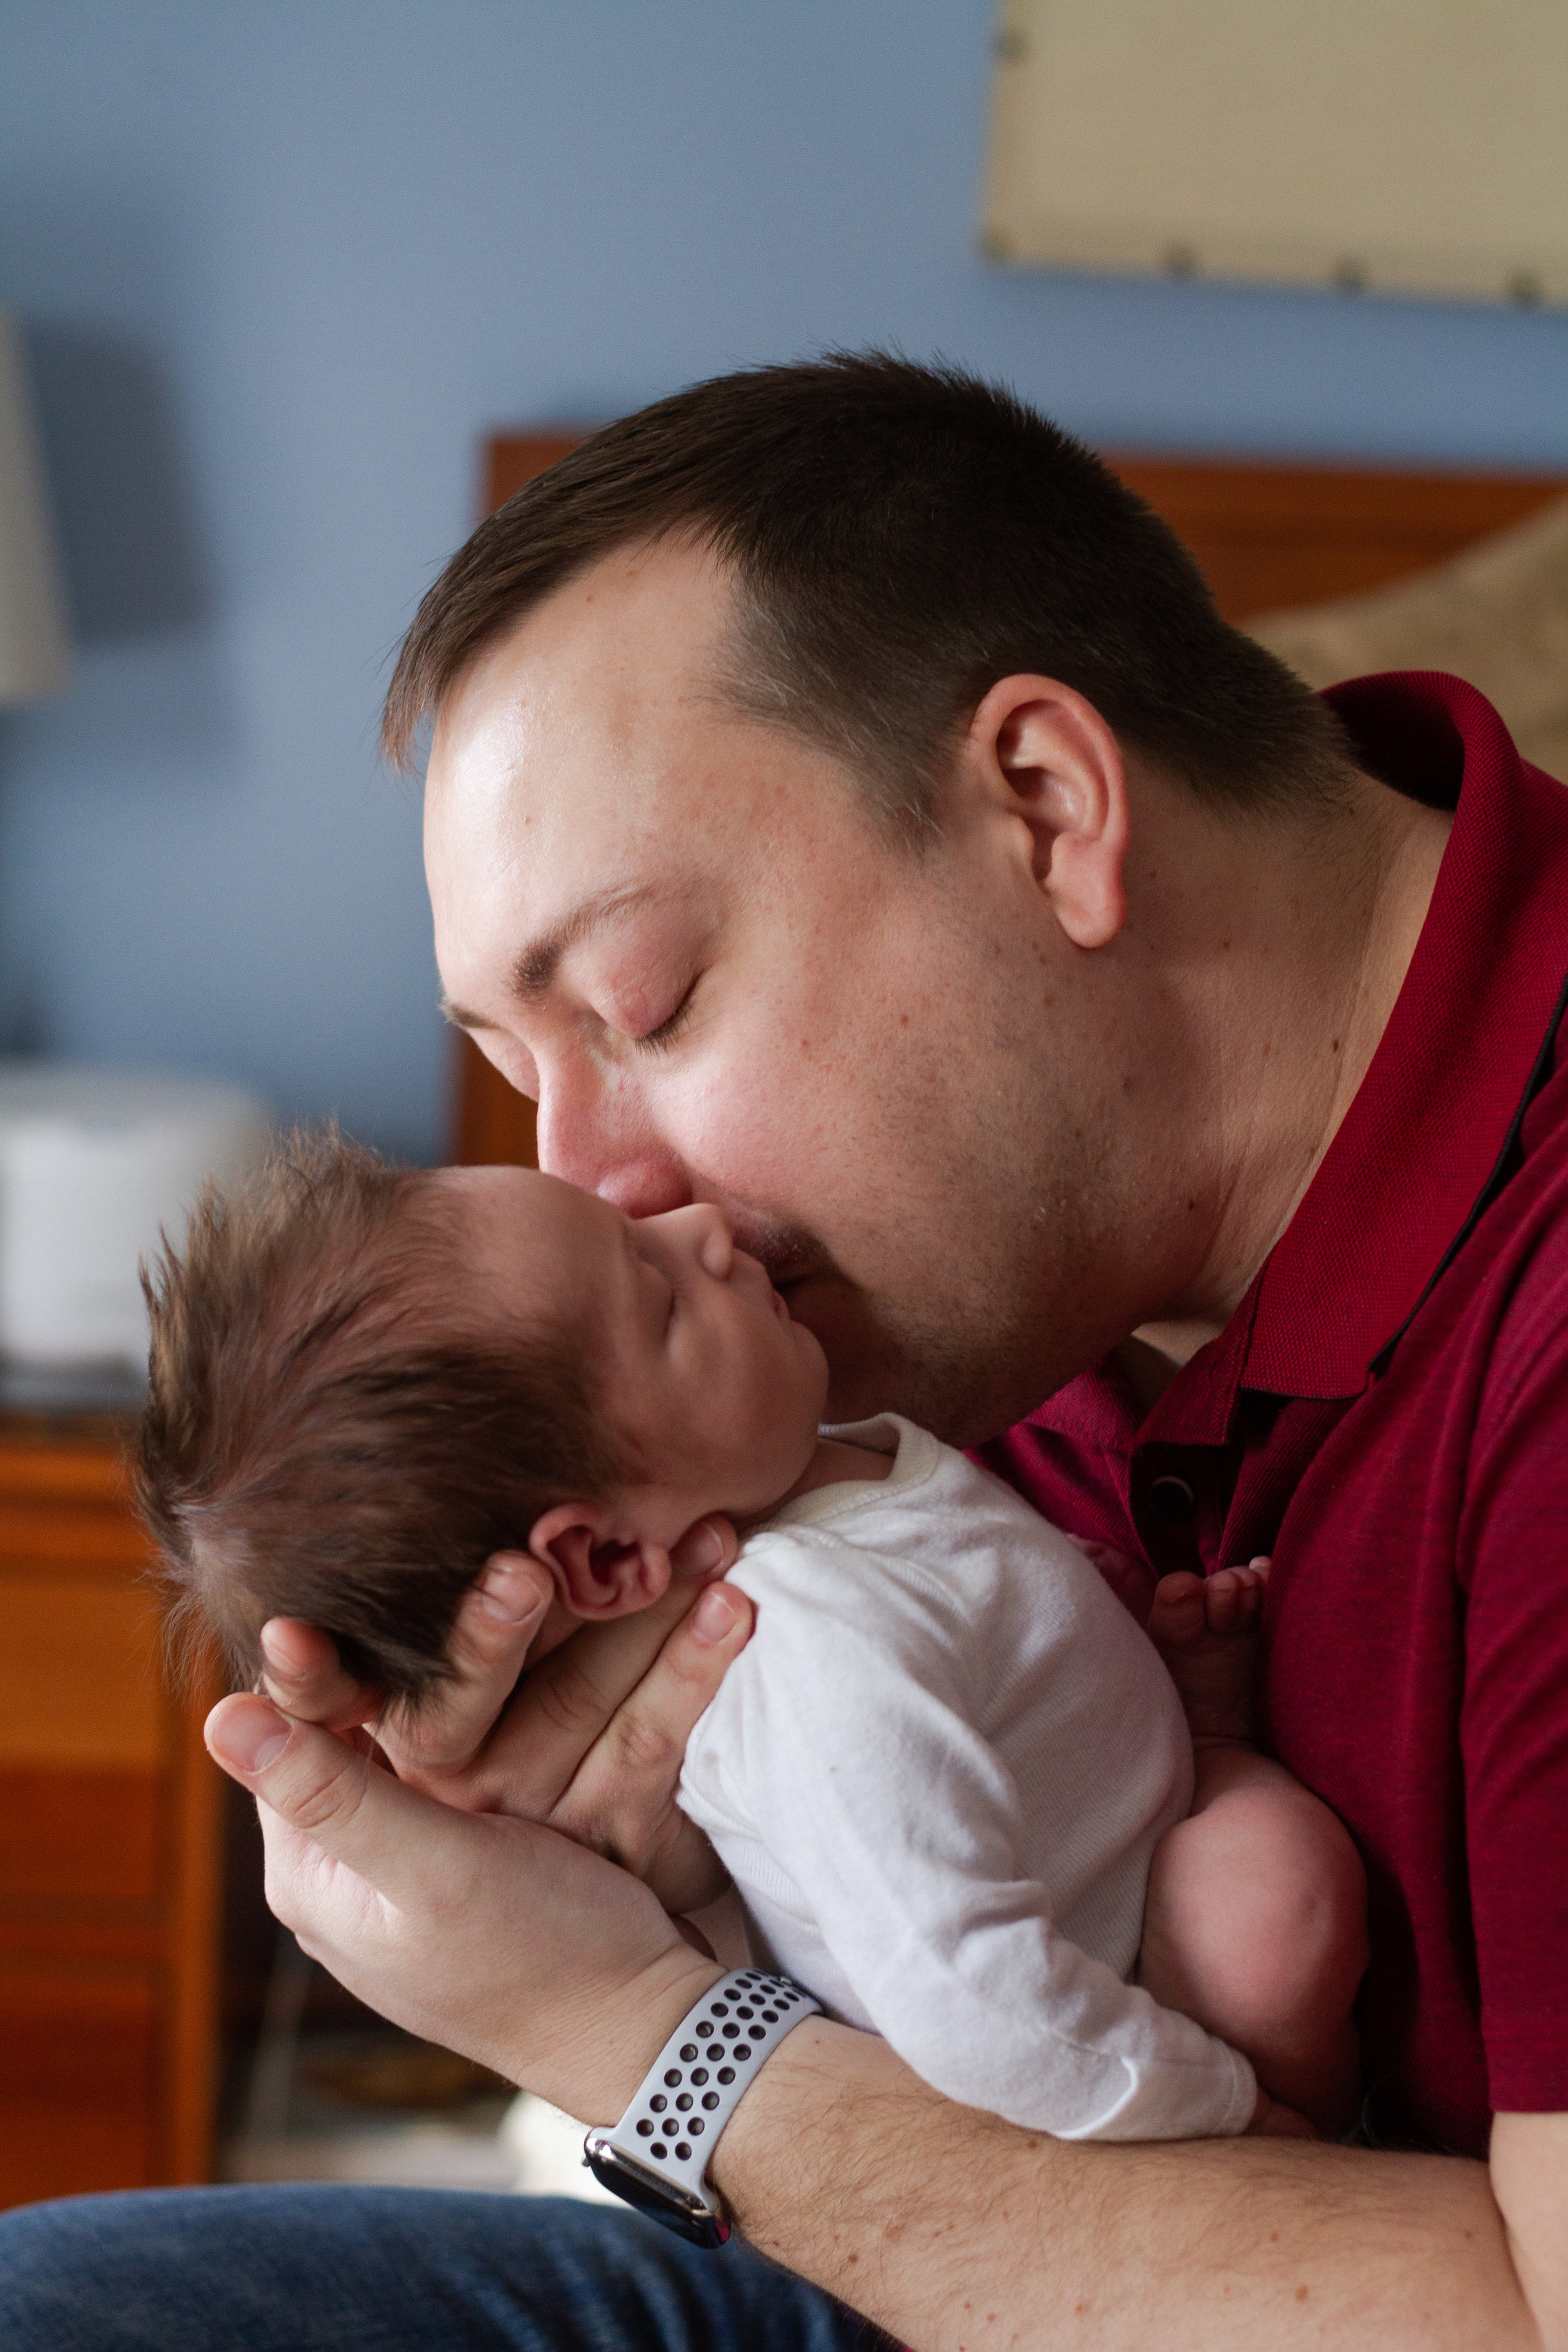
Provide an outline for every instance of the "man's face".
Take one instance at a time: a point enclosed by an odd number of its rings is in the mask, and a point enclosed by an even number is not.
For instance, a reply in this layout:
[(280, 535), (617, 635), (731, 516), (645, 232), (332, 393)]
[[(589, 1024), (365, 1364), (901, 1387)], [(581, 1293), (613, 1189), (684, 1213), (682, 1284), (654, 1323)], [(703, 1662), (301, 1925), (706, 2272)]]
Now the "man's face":
[(731, 609), (725, 577), (700, 551), (664, 549), (617, 553), (560, 591), (461, 678), (442, 707), (429, 769), (426, 848), (439, 966), (448, 999), (488, 1057), (538, 1105), (541, 1165), (639, 1215), (716, 1202), (827, 1353), (836, 1418), (899, 1408), (952, 1439), (972, 1440), (1001, 1429), (1117, 1335), (1115, 1307), (1084, 1305), (1101, 1121), (1091, 1105), (1116, 1085), (1091, 1021), (1065, 1020), (1076, 958), (1041, 905), (1024, 827), (958, 812), (939, 845), (917, 858), (874, 823), (855, 782), (824, 752), (727, 709), (710, 685)]

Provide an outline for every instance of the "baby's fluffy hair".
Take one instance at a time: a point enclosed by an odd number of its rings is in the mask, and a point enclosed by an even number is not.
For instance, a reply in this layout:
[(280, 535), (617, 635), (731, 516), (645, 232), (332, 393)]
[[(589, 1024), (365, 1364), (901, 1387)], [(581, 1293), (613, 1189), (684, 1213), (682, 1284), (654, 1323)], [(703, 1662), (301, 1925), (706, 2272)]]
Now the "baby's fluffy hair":
[(229, 1190), (205, 1189), (180, 1250), (168, 1247), (142, 1279), (151, 1318), (150, 1389), (134, 1465), (140, 1507), (163, 1556), (175, 1642), (188, 1641), (204, 1622), (221, 1641), (239, 1687), (249, 1687), (260, 1669), (259, 1628), (274, 1614), (306, 1619), (331, 1633), (349, 1673), (415, 1708), (451, 1673), (447, 1653), (458, 1604), (493, 1550), (524, 1547), (535, 1519), (561, 1500), (605, 1500), (626, 1482), (626, 1465), (604, 1424), (586, 1347), (561, 1327), (485, 1329), (483, 1297), (468, 1291), (452, 1201), (426, 1171), (390, 1164), (331, 1129), (295, 1132), (252, 1178)]

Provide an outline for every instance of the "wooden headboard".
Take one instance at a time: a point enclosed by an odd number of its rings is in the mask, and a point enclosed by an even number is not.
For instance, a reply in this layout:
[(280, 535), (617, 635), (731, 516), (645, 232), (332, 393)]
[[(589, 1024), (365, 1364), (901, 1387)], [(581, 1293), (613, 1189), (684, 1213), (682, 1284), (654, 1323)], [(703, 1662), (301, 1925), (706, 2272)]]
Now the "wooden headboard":
[[(1568, 483), (1559, 476), (1405, 471), (1153, 457), (1109, 452), (1117, 470), (1181, 535), (1204, 566), (1223, 614), (1238, 622), (1268, 610), (1349, 595), (1438, 563), (1562, 496)], [(453, 1159), (463, 1164), (535, 1161), (533, 1106), (510, 1087), (466, 1036), (458, 1037)], [(585, 429), (498, 436), (487, 445), (486, 511), (490, 511), (576, 445)]]

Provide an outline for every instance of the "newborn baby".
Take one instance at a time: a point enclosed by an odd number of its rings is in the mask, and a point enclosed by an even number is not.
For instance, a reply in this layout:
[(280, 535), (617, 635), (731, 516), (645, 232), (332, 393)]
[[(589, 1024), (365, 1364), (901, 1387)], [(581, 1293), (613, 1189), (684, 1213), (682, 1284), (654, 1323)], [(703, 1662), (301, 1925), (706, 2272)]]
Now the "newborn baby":
[[(1334, 1820), (1216, 1717), (1216, 1802), (1192, 1820), (1194, 1746), (1166, 1666), (1081, 1551), (992, 1475), (895, 1414), (824, 1434), (825, 1355), (711, 1205), (637, 1221), (554, 1178), (515, 1168), (403, 1171), (333, 1137), (300, 1137), (247, 1188), (206, 1198), (151, 1283), (151, 1391), (139, 1462), (142, 1501), (184, 1601), (216, 1630), (242, 1682), (255, 1677), (261, 1625), (279, 1614), (328, 1628), (352, 1674), (416, 1709), (444, 1676), (457, 1608), (492, 1553), (524, 1548), (551, 1570), (558, 1595), (535, 1655), (577, 1625), (647, 1607), (666, 1591), (679, 1538), (703, 1516), (727, 1514), (744, 1538), (732, 1578), (756, 1602), (756, 1630), (689, 1743), (679, 1802), (708, 1834), (744, 1901), (759, 1952), (850, 2023), (877, 2032), (947, 2096), (1066, 2138), (1160, 2138), (1241, 2133), (1269, 2108), (1241, 2042), (1274, 2095), (1342, 2125), (1359, 1925), (1335, 1895)], [(1203, 1673), (1237, 1649), (1207, 1634), (1189, 1591), (1166, 1607)], [(1150, 1869), (1161, 1843), (1161, 1917), (1138, 1973)], [(1237, 1577), (1217, 1597), (1233, 1612), (1256, 1603), (1256, 1579)], [(1332, 1936), (1286, 1952), (1299, 1918), (1324, 1919)], [(1152, 1997), (1169, 1987), (1217, 2033)], [(1303, 1809), (1321, 1818), (1321, 1876)]]

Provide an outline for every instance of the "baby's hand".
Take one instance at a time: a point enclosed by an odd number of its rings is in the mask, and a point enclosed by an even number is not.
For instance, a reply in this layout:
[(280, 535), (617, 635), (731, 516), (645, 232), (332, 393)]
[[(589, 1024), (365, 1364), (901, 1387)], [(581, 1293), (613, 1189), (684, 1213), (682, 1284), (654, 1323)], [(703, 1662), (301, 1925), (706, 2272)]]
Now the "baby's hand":
[(1141, 1626), (1147, 1625), (1156, 1581), (1152, 1571), (1145, 1563), (1103, 1541), (1072, 1535), (1069, 1539), (1083, 1552), (1115, 1595)]
[(1296, 2137), (1300, 2139), (1317, 2140), (1319, 2135), (1312, 2124), (1296, 2110), (1272, 2098), (1259, 2086), (1257, 2106), (1245, 2136)]
[(1250, 1739), (1252, 1733), (1252, 1697), (1256, 1631), (1270, 1562), (1260, 1555), (1244, 1568), (1223, 1570), (1205, 1579), (1184, 1571), (1164, 1577), (1157, 1585), (1146, 1630), (1163, 1656), (1182, 1697), (1194, 1738)]

